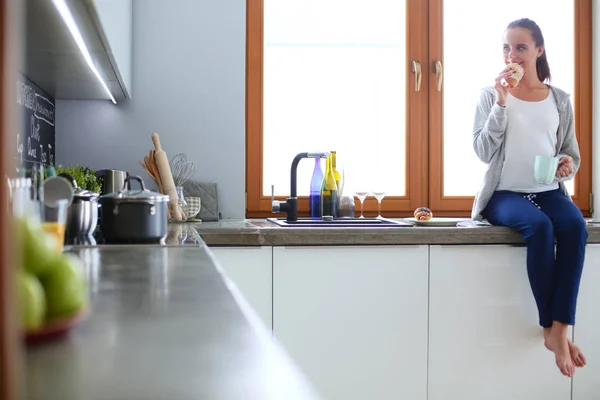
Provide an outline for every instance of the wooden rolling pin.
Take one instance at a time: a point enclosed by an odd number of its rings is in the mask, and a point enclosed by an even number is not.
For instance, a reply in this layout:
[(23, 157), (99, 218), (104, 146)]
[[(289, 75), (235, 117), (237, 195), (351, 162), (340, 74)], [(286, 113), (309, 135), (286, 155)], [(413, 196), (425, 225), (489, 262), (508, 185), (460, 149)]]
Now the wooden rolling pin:
[(159, 135), (156, 133), (152, 133), (152, 138), (156, 151), (154, 155), (155, 161), (158, 169), (165, 194), (169, 195), (173, 219), (176, 221), (182, 221), (182, 213), (179, 207), (177, 194), (168, 159), (166, 154), (163, 150), (161, 145)]

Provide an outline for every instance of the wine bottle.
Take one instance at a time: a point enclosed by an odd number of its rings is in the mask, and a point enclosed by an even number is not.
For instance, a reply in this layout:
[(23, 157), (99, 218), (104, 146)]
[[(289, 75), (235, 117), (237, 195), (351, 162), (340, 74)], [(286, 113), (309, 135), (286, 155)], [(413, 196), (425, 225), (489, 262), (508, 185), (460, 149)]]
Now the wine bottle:
[(337, 212), (337, 216), (340, 217), (340, 200), (342, 196), (343, 183), (342, 180), (341, 175), (337, 169), (337, 151), (331, 151), (331, 158), (333, 174), (335, 178), (337, 189), (337, 197), (334, 205)]
[(338, 196), (342, 195), (341, 194), (341, 175), (337, 169), (337, 160), (336, 151), (331, 151), (332, 168), (336, 183), (338, 190)]
[(327, 158), (326, 170), (321, 190), (321, 213), (322, 217), (329, 216), (336, 218), (337, 216), (337, 186), (334, 175), (332, 165), (332, 157), (330, 154)]
[(309, 207), (310, 217), (321, 217), (321, 189), (323, 184), (324, 176), (323, 172), (320, 165), (320, 158), (315, 158), (315, 164), (311, 180), (310, 188), (309, 201)]

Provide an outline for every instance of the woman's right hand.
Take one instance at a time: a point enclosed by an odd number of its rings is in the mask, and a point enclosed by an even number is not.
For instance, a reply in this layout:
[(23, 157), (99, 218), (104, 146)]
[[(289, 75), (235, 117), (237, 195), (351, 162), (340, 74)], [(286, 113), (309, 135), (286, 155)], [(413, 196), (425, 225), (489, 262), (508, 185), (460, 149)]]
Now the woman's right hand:
[[(510, 87), (505, 81), (512, 73), (507, 66), (497, 77), (495, 81), (495, 86), (494, 86), (496, 97), (496, 103), (504, 108), (510, 88)], [(503, 82), (505, 83), (503, 86)]]

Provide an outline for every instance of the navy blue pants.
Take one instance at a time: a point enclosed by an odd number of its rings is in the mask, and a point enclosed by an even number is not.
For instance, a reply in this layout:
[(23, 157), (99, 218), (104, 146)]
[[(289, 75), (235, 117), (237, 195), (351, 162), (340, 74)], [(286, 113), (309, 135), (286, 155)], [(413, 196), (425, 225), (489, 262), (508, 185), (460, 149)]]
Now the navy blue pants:
[(531, 287), (539, 313), (539, 324), (544, 327), (550, 327), (554, 320), (574, 326), (578, 292), (583, 268), (587, 238), (586, 224), (580, 211), (561, 189), (538, 193), (520, 193), (508, 191), (495, 191), (482, 215), (492, 224), (510, 227), (521, 234), (527, 245), (527, 271)]

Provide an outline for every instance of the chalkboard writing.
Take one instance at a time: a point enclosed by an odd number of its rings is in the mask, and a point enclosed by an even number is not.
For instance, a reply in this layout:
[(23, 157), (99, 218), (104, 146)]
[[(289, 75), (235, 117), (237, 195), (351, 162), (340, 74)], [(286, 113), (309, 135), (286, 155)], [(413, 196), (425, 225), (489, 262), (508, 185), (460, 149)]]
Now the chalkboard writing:
[(34, 164), (47, 166), (54, 165), (55, 145), (55, 103), (53, 98), (24, 76), (19, 75), (16, 85), (16, 98), (20, 117), (18, 121), (16, 141), (16, 163), (19, 168), (31, 169)]

